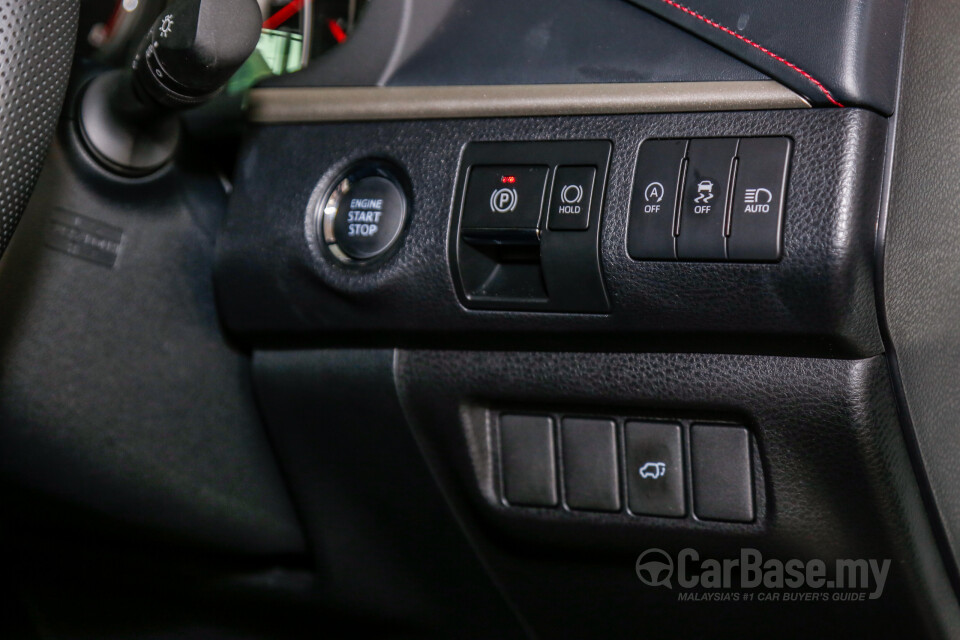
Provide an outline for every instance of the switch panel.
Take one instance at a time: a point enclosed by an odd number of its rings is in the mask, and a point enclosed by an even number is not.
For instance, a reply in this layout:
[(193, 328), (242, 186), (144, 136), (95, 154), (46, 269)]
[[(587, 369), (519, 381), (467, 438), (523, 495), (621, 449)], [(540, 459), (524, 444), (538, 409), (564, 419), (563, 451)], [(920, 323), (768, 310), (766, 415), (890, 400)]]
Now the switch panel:
[(782, 241), (791, 141), (784, 137), (756, 138), (712, 138), (685, 140), (646, 140), (640, 147), (634, 179), (628, 225), (627, 248), (630, 258), (646, 260), (777, 261), (782, 257)]
[(599, 241), (603, 198), (612, 148), (610, 141), (587, 141), (470, 143), (464, 148), (456, 190), (450, 242), (454, 280), (461, 303), (468, 309), (602, 313), (610, 310), (600, 266)]
[[(572, 515), (586, 511), (633, 518), (656, 517), (734, 523), (755, 522), (758, 512), (754, 488), (753, 441), (748, 429), (734, 424), (701, 424), (685, 420), (670, 420), (566, 416), (546, 413), (541, 415), (505, 414), (500, 417), (500, 450), (503, 502), (511, 506), (553, 507)], [(559, 439), (555, 446), (555, 424)]]

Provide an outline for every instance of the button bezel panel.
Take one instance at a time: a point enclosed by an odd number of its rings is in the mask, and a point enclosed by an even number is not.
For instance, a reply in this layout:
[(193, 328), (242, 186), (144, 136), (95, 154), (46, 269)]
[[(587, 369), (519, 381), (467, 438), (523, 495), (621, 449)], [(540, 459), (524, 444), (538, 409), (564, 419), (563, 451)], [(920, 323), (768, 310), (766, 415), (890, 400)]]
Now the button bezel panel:
[[(765, 484), (758, 442), (751, 428), (738, 421), (704, 420), (693, 417), (645, 416), (641, 413), (615, 415), (600, 413), (557, 412), (523, 408), (515, 410), (490, 410), (491, 439), (493, 443), (492, 476), (496, 481), (493, 490), (500, 505), (514, 511), (546, 510), (584, 517), (623, 518), (630, 521), (660, 520), (700, 523), (711, 526), (752, 526), (760, 524), (766, 512), (764, 496)], [(747, 472), (749, 476), (752, 510), (750, 519), (731, 519), (704, 517), (694, 510), (696, 483), (693, 470), (691, 434), (696, 425), (708, 425), (746, 433), (750, 464)], [(554, 506), (519, 505), (509, 500), (505, 494), (502, 443), (503, 420), (517, 415), (534, 416), (543, 420), (550, 419), (554, 429), (556, 486), (558, 501)], [(567, 440), (563, 438), (562, 424), (573, 421), (611, 422), (615, 431), (618, 503), (617, 509), (578, 506), (570, 503), (566, 482)], [(679, 444), (681, 508), (656, 513), (635, 508), (636, 501), (631, 499), (631, 480), (633, 472), (630, 461), (628, 435), (631, 426), (676, 429), (679, 436)]]
[[(719, 136), (688, 138), (651, 138), (640, 142), (634, 174), (628, 222), (627, 253), (634, 261), (759, 263), (777, 263), (783, 258), (783, 252), (787, 194), (794, 143), (789, 136)], [(639, 173), (645, 166), (645, 144), (648, 156), (651, 145), (672, 143), (686, 143), (686, 149), (672, 182), (678, 182), (680, 196), (674, 201), (672, 236), (675, 252), (671, 257), (667, 251), (653, 251), (648, 247), (668, 241), (646, 241), (637, 235), (648, 230), (636, 219), (643, 214), (638, 198), (643, 194), (637, 187), (645, 178)], [(773, 205), (772, 220), (763, 222), (744, 232), (732, 225), (733, 207), (740, 199), (740, 165), (756, 166), (759, 159), (743, 155), (753, 149), (780, 151), (782, 147), (785, 153), (774, 155), (773, 160), (782, 160), (783, 164), (776, 176), (771, 176), (770, 190), (775, 193), (766, 204)], [(725, 208), (718, 224), (717, 245), (709, 249), (698, 249), (696, 240), (690, 240), (690, 223), (695, 221), (690, 199), (698, 193), (693, 184), (697, 178), (696, 163), (690, 157), (707, 150), (710, 145), (721, 151), (721, 157), (704, 159), (710, 164), (727, 169), (713, 171), (721, 187), (715, 200)], [(735, 239), (737, 233), (751, 233), (758, 231), (775, 234), (774, 238), (754, 239), (746, 248)], [(725, 141), (733, 146), (732, 154), (723, 148)], [(731, 256), (731, 243), (736, 243), (737, 249)], [(763, 249), (752, 248), (756, 244), (762, 245)]]
[[(464, 145), (455, 189), (449, 247), (454, 284), (460, 303), (467, 309), (595, 313), (606, 313), (610, 306), (602, 276), (599, 247), (604, 198), (613, 144), (607, 140), (576, 141), (472, 142)], [(487, 166), (511, 167), (537, 165), (550, 167), (537, 229), (475, 230), (464, 227), (464, 210), (470, 170), (474, 167)], [(551, 230), (546, 214), (557, 167), (596, 167), (588, 225), (586, 230)]]

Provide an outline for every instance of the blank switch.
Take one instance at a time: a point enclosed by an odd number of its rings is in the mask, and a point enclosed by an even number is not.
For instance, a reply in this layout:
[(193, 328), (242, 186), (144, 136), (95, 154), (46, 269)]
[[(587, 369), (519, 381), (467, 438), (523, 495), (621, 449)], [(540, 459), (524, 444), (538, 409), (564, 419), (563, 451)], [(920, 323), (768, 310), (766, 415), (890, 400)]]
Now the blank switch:
[(545, 416), (519, 415), (502, 415), (500, 422), (500, 439), (503, 489), (506, 500), (513, 505), (540, 506), (555, 506), (558, 502), (556, 482), (555, 449), (552, 418)]
[(754, 518), (754, 511), (749, 432), (745, 428), (739, 427), (704, 425), (694, 425), (691, 431), (691, 448), (693, 472), (694, 510), (697, 516), (703, 519), (742, 522), (751, 522)]
[(610, 420), (563, 418), (561, 429), (564, 483), (566, 504), (573, 510), (618, 511), (620, 506), (617, 460), (616, 424)]

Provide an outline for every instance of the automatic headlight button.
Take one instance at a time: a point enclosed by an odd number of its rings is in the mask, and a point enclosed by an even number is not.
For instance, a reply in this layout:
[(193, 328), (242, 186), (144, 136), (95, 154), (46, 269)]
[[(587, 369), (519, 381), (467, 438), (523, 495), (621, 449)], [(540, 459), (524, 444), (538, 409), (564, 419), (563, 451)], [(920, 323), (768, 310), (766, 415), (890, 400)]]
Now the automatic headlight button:
[(398, 239), (405, 222), (407, 206), (406, 197), (398, 182), (383, 170), (371, 175), (351, 175), (340, 181), (329, 197), (324, 207), (324, 237), (333, 254), (344, 261), (364, 261), (383, 255), (393, 246)]
[(775, 261), (781, 258), (784, 205), (787, 183), (787, 172), (791, 148), (790, 139), (781, 137), (777, 138), (744, 138), (740, 141), (735, 191), (732, 198), (731, 223), (728, 244), (728, 255), (731, 260), (746, 261)]

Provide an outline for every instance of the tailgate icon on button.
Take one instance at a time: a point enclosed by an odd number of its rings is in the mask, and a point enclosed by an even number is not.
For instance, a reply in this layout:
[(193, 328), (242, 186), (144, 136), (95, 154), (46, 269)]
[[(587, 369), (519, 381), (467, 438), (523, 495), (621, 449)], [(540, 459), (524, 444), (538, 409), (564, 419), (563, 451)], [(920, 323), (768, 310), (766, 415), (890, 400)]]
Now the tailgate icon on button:
[(639, 473), (642, 478), (655, 480), (665, 476), (666, 470), (666, 464), (663, 462), (647, 462), (639, 468)]

